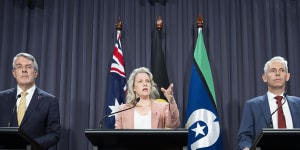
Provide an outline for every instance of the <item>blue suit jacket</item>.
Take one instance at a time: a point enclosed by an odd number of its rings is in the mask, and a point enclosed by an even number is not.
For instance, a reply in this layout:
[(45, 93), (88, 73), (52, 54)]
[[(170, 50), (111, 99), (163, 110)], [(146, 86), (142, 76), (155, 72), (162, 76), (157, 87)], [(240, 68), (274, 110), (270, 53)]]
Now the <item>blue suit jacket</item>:
[[(56, 144), (60, 137), (60, 125), (59, 106), (58, 101), (56, 97), (38, 88), (36, 88), (33, 95), (30, 103), (27, 109), (21, 124), (19, 128), (24, 132), (30, 137), (34, 139), (37, 143), (41, 145), (44, 150)], [(18, 127), (17, 121), (16, 102), (17, 89), (13, 88), (0, 92), (0, 127)]]
[[(265, 94), (265, 95), (257, 97), (254, 98), (247, 101), (246, 102), (244, 106), (243, 114), (238, 134), (237, 138), (240, 150), (241, 149), (245, 147), (251, 147), (254, 141), (260, 133), (263, 128), (269, 128), (270, 123), (272, 123), (271, 116), (271, 114), (268, 101), (267, 94)], [(286, 99), (290, 110), (294, 128), (299, 128), (300, 126), (300, 99), (299, 97), (291, 96), (287, 96)]]

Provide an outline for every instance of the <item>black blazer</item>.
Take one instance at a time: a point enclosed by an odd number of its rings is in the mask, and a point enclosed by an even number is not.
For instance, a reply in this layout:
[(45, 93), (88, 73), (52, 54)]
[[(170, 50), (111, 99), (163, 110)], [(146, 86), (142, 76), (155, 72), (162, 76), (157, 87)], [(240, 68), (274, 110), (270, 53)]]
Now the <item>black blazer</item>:
[[(52, 146), (56, 145), (59, 140), (60, 136), (60, 123), (59, 108), (58, 99), (54, 96), (38, 88), (36, 88), (33, 95), (19, 128), (24, 132), (30, 137), (32, 138), (45, 149), (47, 149)], [(16, 104), (17, 98), (17, 88), (13, 88), (0, 92), (0, 127), (18, 127), (17, 120)]]

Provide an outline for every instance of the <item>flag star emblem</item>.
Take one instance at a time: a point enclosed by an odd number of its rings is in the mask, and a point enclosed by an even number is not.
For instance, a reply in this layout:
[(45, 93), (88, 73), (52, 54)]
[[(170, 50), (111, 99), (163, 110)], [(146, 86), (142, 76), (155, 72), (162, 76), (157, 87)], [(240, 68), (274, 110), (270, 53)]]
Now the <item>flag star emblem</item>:
[(200, 126), (200, 125), (198, 122), (196, 128), (190, 129), (195, 132), (195, 137), (196, 137), (200, 134), (205, 135), (204, 131), (202, 130), (206, 127), (204, 126)]
[[(111, 113), (114, 113), (118, 111), (119, 107), (119, 106), (123, 103), (119, 104), (118, 99), (115, 98), (115, 105), (113, 105), (107, 106), (111, 109)], [(108, 116), (110, 117), (116, 115), (114, 114), (112, 115)]]

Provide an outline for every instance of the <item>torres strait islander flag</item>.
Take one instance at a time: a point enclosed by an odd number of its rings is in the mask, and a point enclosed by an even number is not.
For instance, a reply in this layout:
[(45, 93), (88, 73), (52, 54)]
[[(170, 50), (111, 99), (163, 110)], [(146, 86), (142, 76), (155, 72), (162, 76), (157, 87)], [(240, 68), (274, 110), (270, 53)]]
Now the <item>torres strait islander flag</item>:
[(198, 37), (196, 45), (194, 52), (194, 61), (192, 65), (191, 73), (189, 90), (188, 99), (188, 104), (186, 117), (187, 119), (186, 123), (186, 127), (188, 130), (188, 150), (223, 150), (222, 139), (219, 120), (216, 104), (216, 99), (214, 87), (213, 79), (209, 62), (206, 50), (204, 43), (202, 32), (202, 28), (198, 28)]
[[(125, 103), (125, 97), (127, 89), (126, 84), (125, 64), (124, 63), (123, 55), (120, 38), (121, 40), (121, 31), (117, 29), (117, 39), (114, 48), (113, 52), (112, 63), (110, 69), (108, 85), (108, 88), (106, 108), (105, 114), (110, 114), (118, 111), (119, 106), (124, 103)], [(113, 129), (114, 128), (115, 120), (115, 115), (112, 115), (105, 118), (105, 127)]]

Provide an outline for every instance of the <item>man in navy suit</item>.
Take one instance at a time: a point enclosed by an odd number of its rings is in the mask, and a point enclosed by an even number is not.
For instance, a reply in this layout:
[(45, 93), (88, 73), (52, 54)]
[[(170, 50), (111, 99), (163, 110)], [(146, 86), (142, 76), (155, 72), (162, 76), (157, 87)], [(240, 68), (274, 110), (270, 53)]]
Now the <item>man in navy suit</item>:
[[(35, 80), (38, 75), (38, 65), (35, 58), (31, 55), (27, 53), (19, 53), (14, 57), (13, 62), (13, 68), (12, 73), (17, 82), (17, 87), (0, 92), (0, 126), (5, 127), (18, 127), (26, 134), (37, 142), (40, 146), (42, 147), (38, 149), (47, 149), (51, 147), (56, 145), (60, 138), (60, 123), (59, 108), (58, 99), (54, 96), (42, 90), (35, 85)], [(19, 109), (21, 99), (20, 96), (23, 91), (27, 93), (24, 97), (24, 104), (25, 112), (24, 117), (19, 117), (18, 111), (21, 112)]]
[(296, 128), (300, 128), (300, 98), (293, 96), (286, 96), (285, 91), (286, 86), (286, 82), (290, 79), (290, 73), (288, 72), (288, 68), (287, 61), (283, 57), (277, 56), (271, 59), (265, 64), (264, 69), (264, 73), (262, 76), (263, 81), (267, 84), (268, 89), (267, 93), (261, 96), (256, 97), (247, 101), (244, 106), (243, 114), (237, 138), (239, 146), (239, 149), (246, 150), (250, 149), (254, 141), (260, 133), (263, 128), (272, 128), (276, 129), (279, 128), (278, 123), (277, 115), (278, 111), (275, 96), (282, 96), (283, 100), (281, 101), (282, 105), (283, 112), (285, 119), (285, 126), (289, 129)]

